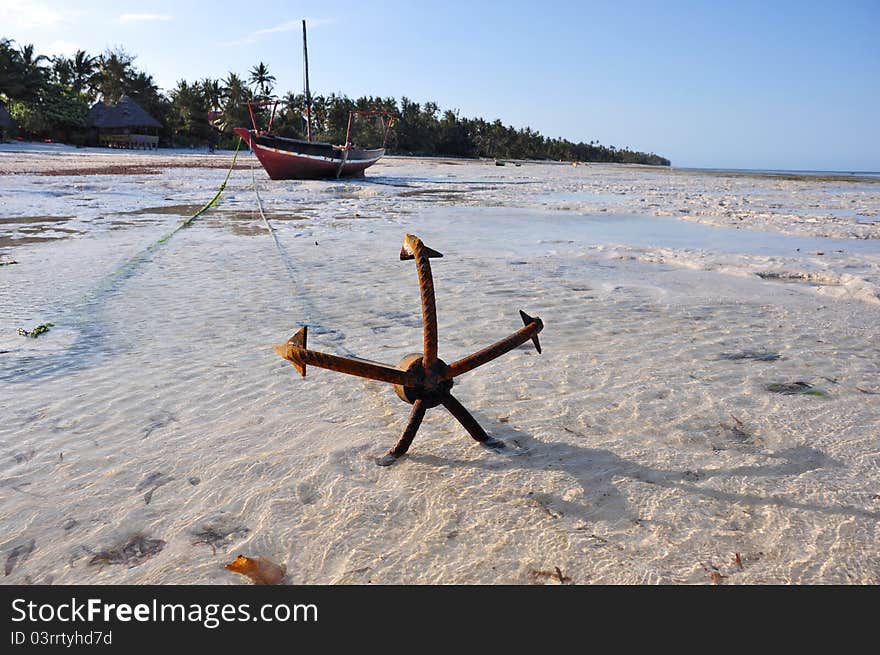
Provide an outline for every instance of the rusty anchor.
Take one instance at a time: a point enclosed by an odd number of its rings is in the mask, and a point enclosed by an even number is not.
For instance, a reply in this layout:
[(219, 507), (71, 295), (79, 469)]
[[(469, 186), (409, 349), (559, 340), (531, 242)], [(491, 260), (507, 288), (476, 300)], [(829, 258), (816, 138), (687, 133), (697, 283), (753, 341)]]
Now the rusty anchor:
[(509, 336), (487, 347), (448, 365), (438, 357), (438, 334), (435, 298), (430, 259), (442, 257), (440, 253), (424, 245), (418, 237), (406, 234), (400, 256), (401, 260), (414, 260), (419, 280), (423, 323), (423, 353), (408, 354), (396, 367), (364, 359), (343, 357), (307, 349), (307, 326), (303, 327), (283, 344), (274, 346), (274, 350), (282, 357), (290, 362), (304, 378), (309, 365), (392, 384), (399, 398), (412, 405), (409, 421), (398, 443), (375, 463), (387, 467), (407, 452), (415, 437), (427, 410), (442, 404), (461, 424), (473, 439), (488, 447), (499, 449), (504, 447), (504, 443), (488, 435), (470, 413), (451, 393), (453, 379), (503, 355), (529, 340), (533, 342), (539, 354), (541, 349), (537, 334), (544, 328), (541, 319), (519, 311), (524, 326)]

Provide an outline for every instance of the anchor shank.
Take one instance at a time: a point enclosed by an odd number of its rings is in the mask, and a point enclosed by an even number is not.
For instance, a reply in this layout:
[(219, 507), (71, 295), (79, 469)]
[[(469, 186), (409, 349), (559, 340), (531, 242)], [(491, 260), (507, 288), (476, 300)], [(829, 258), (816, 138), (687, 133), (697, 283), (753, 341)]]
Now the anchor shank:
[(388, 366), (363, 360), (356, 360), (337, 356), (290, 345), (282, 356), (292, 362), (304, 365), (309, 365), (361, 377), (403, 386), (410, 386), (416, 382), (407, 372)]
[(483, 429), (476, 420), (460, 402), (450, 394), (446, 394), (441, 402), (446, 408), (459, 422), (476, 441), (483, 442), (489, 441), (490, 437)]
[(466, 357), (451, 363), (447, 368), (444, 378), (448, 379), (458, 376), (482, 365), (503, 355), (524, 343), (534, 338), (542, 329), (543, 325), (540, 319), (536, 319), (511, 335), (481, 350)]
[(438, 340), (437, 319), (435, 297), (432, 273), (429, 258), (434, 257), (442, 257), (442, 254), (428, 247), (417, 236), (406, 234), (400, 256), (401, 260), (414, 259), (416, 265), (420, 289), (423, 320), (423, 334), (424, 342), (423, 365), (427, 370), (436, 363), (438, 355)]
[(415, 261), (417, 269), (420, 290), (423, 320), (424, 357), (423, 362), (426, 369), (436, 362), (438, 355), (438, 329), (434, 287), (430, 262), (419, 241), (419, 246), (415, 251)]

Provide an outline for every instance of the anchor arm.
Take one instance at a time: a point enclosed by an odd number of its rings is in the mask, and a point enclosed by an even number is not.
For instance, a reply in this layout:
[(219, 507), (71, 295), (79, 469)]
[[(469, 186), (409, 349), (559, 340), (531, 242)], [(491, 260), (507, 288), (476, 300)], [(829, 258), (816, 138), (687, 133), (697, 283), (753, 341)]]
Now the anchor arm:
[(483, 429), (476, 420), (469, 412), (452, 394), (447, 394), (441, 401), (444, 406), (459, 422), (474, 439), (481, 442), (487, 441), (490, 437)]
[(537, 335), (543, 328), (543, 323), (540, 318), (530, 316), (520, 311), (521, 316), (525, 326), (511, 335), (471, 355), (451, 363), (444, 374), (444, 379), (451, 379), (480, 366), (503, 355), (531, 339), (540, 354), (541, 350)]
[(274, 350), (283, 358), (291, 362), (304, 378), (306, 371), (306, 366), (309, 365), (397, 385), (408, 386), (417, 382), (411, 374), (396, 368), (382, 364), (365, 360), (347, 358), (312, 350), (306, 348), (307, 327), (304, 327), (286, 342), (280, 345), (274, 346)]
[(423, 320), (423, 333), (424, 349), (423, 362), (425, 369), (429, 368), (436, 362), (438, 355), (438, 335), (436, 306), (432, 273), (429, 259), (435, 257), (442, 257), (442, 254), (424, 245), (418, 237), (406, 233), (400, 256), (400, 260), (415, 259), (420, 289)]
[(382, 458), (376, 462), (381, 466), (386, 466), (391, 464), (407, 452), (414, 439), (426, 413), (427, 408), (423, 400), (417, 399), (413, 404), (409, 420), (405, 429), (397, 444)]
[(441, 401), (444, 406), (459, 422), (464, 427), (471, 437), (485, 446), (496, 449), (501, 449), (505, 448), (504, 442), (487, 434), (476, 420), (464, 406), (453, 396), (447, 392)]

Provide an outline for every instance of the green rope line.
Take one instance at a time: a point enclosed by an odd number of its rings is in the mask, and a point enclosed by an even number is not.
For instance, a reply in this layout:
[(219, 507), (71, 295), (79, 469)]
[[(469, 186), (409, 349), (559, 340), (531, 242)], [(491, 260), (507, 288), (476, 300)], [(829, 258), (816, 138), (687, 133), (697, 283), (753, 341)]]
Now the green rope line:
[(179, 230), (187, 226), (217, 203), (229, 180), (232, 172), (234, 168), (242, 140), (239, 138), (236, 145), (232, 163), (223, 182), (212, 199), (191, 216), (185, 220), (173, 230), (161, 238), (151, 249), (158, 245), (163, 244), (171, 238)]
[(138, 254), (134, 256), (106, 281), (94, 294), (97, 295), (111, 288), (118, 279), (132, 272), (141, 263), (161, 246), (168, 242), (177, 232), (191, 224), (194, 220), (216, 205), (229, 180), (235, 165), (241, 142), (240, 137), (237, 143), (232, 162), (223, 182), (212, 199), (192, 215), (183, 221), (172, 230)]
[[(128, 260), (118, 269), (107, 277), (100, 286), (85, 294), (78, 303), (74, 304), (74, 322), (86, 320), (84, 315), (92, 302), (111, 289), (128, 275), (132, 274), (136, 268), (161, 246), (168, 242), (178, 231), (189, 225), (197, 218), (216, 205), (227, 184), (234, 169), (241, 143), (241, 139), (239, 137), (235, 150), (232, 162), (223, 182), (212, 199), (191, 216), (184, 220), (171, 231)], [(20, 329), (20, 333), (25, 331)]]

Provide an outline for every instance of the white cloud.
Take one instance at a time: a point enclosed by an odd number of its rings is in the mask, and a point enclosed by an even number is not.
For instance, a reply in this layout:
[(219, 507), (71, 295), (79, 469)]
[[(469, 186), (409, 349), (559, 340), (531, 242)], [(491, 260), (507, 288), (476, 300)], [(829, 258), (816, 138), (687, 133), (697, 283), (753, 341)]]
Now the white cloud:
[[(223, 45), (241, 45), (254, 43), (259, 40), (262, 36), (277, 33), (301, 30), (302, 18), (295, 20), (290, 20), (270, 27), (257, 30), (240, 39), (223, 43)], [(332, 19), (310, 19), (306, 18), (307, 29), (331, 24), (335, 21)]]
[(301, 20), (293, 20), (273, 26), (273, 27), (261, 29), (254, 32), (255, 35), (259, 35), (296, 30), (300, 28), (301, 24)]
[[(302, 19), (288, 21), (271, 27), (258, 30), (253, 33), (253, 35), (258, 35), (297, 30), (301, 29)], [(307, 28), (319, 27), (333, 23), (333, 19), (308, 19), (307, 17), (306, 22)]]
[[(58, 9), (39, 2), (15, 0), (0, 0), (0, 15), (4, 15), (3, 26), (5, 31), (10, 31), (14, 29), (41, 28), (55, 27), (67, 21), (76, 14), (67, 10)], [(12, 36), (10, 33), (5, 36)]]
[(135, 13), (134, 13), (120, 14), (119, 21), (123, 23), (146, 22), (163, 22), (172, 20), (172, 16), (168, 14)]

